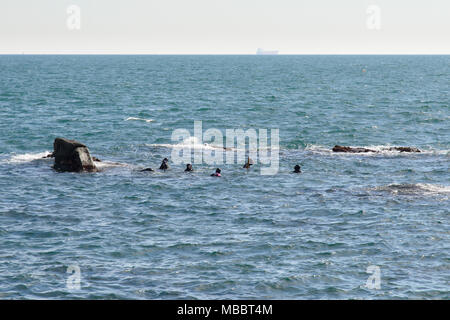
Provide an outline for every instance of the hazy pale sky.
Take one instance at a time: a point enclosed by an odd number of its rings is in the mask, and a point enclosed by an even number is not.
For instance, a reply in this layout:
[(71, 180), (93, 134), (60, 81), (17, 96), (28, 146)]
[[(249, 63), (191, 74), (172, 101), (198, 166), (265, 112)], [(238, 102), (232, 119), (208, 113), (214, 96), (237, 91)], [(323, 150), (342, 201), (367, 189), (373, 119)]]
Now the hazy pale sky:
[[(450, 54), (450, 0), (221, 0), (49, 0), (0, 0), (0, 53), (89, 53), (214, 54), (254, 54), (258, 48), (279, 50), (281, 54), (342, 53), (433, 53)], [(70, 5), (75, 5), (78, 10), (67, 12)]]

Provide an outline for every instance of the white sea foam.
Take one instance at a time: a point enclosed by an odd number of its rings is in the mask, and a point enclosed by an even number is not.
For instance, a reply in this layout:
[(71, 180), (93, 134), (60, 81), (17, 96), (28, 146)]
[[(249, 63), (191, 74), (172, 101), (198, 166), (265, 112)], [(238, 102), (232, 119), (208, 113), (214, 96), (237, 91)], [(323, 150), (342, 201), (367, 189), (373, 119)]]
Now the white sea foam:
[[(47, 158), (45, 157), (51, 153), (50, 151), (43, 151), (45, 152), (34, 153), (16, 154), (11, 156), (9, 159), (3, 160), (4, 162), (13, 163), (26, 163), (38, 160), (49, 161), (54, 161), (54, 158)], [(95, 165), (100, 169), (104, 169), (109, 167), (113, 167), (128, 166), (126, 165), (127, 164), (108, 161), (104, 161), (98, 162), (96, 160)]]
[(374, 187), (369, 189), (371, 191), (384, 192), (388, 192), (395, 195), (450, 195), (450, 186), (445, 186), (434, 184), (418, 183), (416, 184), (391, 184), (383, 186)]
[(100, 161), (96, 161), (94, 162), (96, 167), (99, 169), (103, 169), (113, 167), (123, 167), (130, 166), (124, 163), (116, 163), (118, 162), (103, 161), (102, 159), (101, 163)]
[[(192, 150), (214, 150), (221, 149), (225, 151), (249, 151), (248, 146), (248, 145), (239, 146), (238, 148), (234, 147), (220, 146), (212, 144), (204, 143), (201, 142), (195, 137), (192, 136), (179, 143), (175, 144), (146, 144), (146, 146), (153, 147), (171, 148), (178, 149), (182, 149), (188, 147)], [(275, 151), (280, 149), (276, 146), (269, 146), (268, 147), (255, 149), (253, 147), (250, 151), (267, 150), (266, 151), (276, 150)]]
[(143, 121), (149, 123), (155, 121), (152, 119), (147, 119), (135, 117), (127, 117), (129, 118), (125, 119), (125, 121)]
[[(167, 148), (182, 149), (188, 147), (192, 150), (211, 150), (224, 149), (223, 147), (219, 146), (212, 145), (207, 143), (202, 143), (195, 137), (190, 137), (176, 144), (146, 144), (147, 146), (152, 147), (160, 147)], [(235, 150), (234, 148), (230, 148), (230, 150)]]
[[(49, 151), (43, 151), (45, 152), (34, 153), (16, 154), (11, 156), (10, 158), (6, 160), (6, 162), (15, 163), (23, 163), (30, 162), (35, 160), (42, 159), (52, 152)], [(51, 158), (46, 158), (49, 159)]]

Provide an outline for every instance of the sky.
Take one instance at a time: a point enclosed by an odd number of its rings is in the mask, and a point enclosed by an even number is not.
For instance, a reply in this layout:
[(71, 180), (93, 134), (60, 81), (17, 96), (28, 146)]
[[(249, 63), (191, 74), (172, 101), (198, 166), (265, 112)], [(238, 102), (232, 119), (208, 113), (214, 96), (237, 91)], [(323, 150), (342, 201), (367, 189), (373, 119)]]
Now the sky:
[(278, 50), (280, 54), (450, 54), (450, 0), (225, 0), (64, 0), (0, 0), (0, 53), (85, 53), (170, 54), (254, 54), (259, 47), (268, 50)]

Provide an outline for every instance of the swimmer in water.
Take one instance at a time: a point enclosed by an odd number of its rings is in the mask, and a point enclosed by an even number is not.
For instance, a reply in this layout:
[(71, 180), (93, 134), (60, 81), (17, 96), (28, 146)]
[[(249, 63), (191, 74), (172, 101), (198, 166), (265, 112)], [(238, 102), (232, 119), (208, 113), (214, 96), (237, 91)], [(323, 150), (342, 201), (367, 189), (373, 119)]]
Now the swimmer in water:
[(220, 177), (221, 177), (221, 170), (218, 168), (217, 168), (215, 173), (211, 174), (211, 176)]
[(253, 160), (248, 157), (246, 164), (242, 167), (247, 169), (247, 170), (249, 169), (252, 164), (253, 166)]
[(168, 169), (169, 169), (168, 161), (170, 161), (166, 158), (164, 158), (159, 169), (161, 170), (165, 170), (164, 171)]
[(193, 170), (192, 165), (191, 164), (187, 164), (186, 169), (183, 171), (188, 172), (192, 172)]
[(151, 168), (147, 168), (139, 171), (143, 172), (151, 172), (155, 171)]
[(300, 165), (296, 164), (298, 165), (295, 165), (294, 170), (292, 173), (301, 173), (301, 169)]

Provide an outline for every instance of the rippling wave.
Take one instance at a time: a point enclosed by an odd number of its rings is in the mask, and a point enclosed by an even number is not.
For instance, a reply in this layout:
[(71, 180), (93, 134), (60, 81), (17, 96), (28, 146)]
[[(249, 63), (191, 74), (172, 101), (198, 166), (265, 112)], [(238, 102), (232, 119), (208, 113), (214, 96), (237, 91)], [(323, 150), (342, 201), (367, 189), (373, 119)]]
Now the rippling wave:
[(153, 122), (155, 121), (152, 119), (147, 119), (136, 117), (129, 117), (124, 120), (126, 121), (143, 121), (148, 123)]
[(225, 149), (222, 145), (222, 147), (206, 143), (202, 143), (197, 137), (189, 137), (178, 143), (172, 144), (146, 144), (147, 146), (152, 147), (168, 148), (179, 149), (183, 149), (187, 147), (191, 148), (193, 150), (213, 150), (220, 149), (225, 150)]
[(52, 152), (50, 151), (42, 151), (44, 152), (31, 153), (17, 154), (11, 155), (8, 159), (4, 160), (5, 162), (14, 163), (24, 163), (33, 161), (43, 159)]
[(380, 186), (369, 189), (369, 190), (374, 191), (387, 192), (392, 194), (405, 195), (427, 195), (442, 194), (446, 195), (450, 194), (450, 186), (435, 185), (433, 184), (418, 183), (416, 184), (392, 184), (385, 186)]

